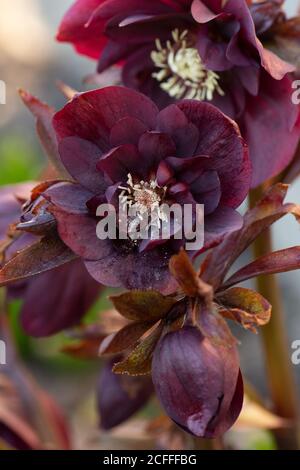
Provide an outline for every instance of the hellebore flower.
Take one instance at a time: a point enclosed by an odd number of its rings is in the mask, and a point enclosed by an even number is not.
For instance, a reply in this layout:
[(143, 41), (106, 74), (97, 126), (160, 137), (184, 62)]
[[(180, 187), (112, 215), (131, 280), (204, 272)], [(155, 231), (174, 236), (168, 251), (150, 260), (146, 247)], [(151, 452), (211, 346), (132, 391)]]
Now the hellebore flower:
[(170, 259), (170, 271), (179, 285), (176, 294), (166, 296), (152, 290), (135, 290), (111, 297), (114, 306), (123, 318), (130, 321), (118, 331), (101, 340), (100, 354), (104, 356), (127, 352), (127, 356), (113, 367), (113, 373), (134, 376), (151, 374), (156, 394), (169, 417), (185, 430), (200, 437), (212, 438), (222, 434), (235, 422), (241, 409), (243, 397), (243, 387), (235, 339), (230, 332), (225, 319), (233, 320), (249, 331), (256, 332), (258, 327), (265, 325), (270, 321), (272, 305), (258, 293), (250, 289), (237, 286), (241, 282), (262, 275), (291, 271), (299, 268), (300, 247), (297, 246), (262, 256), (233, 274), (227, 275), (238, 258), (264, 230), (287, 214), (292, 214), (299, 220), (300, 206), (283, 202), (287, 192), (287, 185), (277, 184), (266, 192), (256, 206), (246, 212), (242, 228), (230, 234), (206, 256), (201, 265), (200, 270), (196, 271), (184, 250)]
[(241, 226), (242, 218), (235, 210), (245, 198), (249, 189), (251, 174), (247, 148), (235, 123), (210, 104), (186, 100), (170, 106), (160, 112), (151, 100), (138, 92), (120, 87), (110, 87), (79, 94), (54, 116), (53, 123), (57, 136), (61, 161), (75, 182), (58, 182), (41, 193), (50, 202), (49, 211), (56, 217), (59, 236), (72, 251), (83, 259), (90, 274), (99, 282), (107, 286), (133, 288), (154, 288), (165, 292), (173, 290), (173, 282), (169, 274), (168, 263), (170, 258), (185, 241), (164, 238), (137, 240), (130, 236), (125, 239), (99, 239), (96, 230), (98, 220), (96, 216), (98, 206), (107, 202), (117, 208), (119, 200), (129, 206), (134, 205), (140, 214), (153, 206), (177, 204), (204, 205), (205, 249), (219, 243), (225, 235)]
[[(81, 319), (96, 300), (99, 295), (101, 288), (88, 273), (81, 260), (75, 259), (69, 263), (56, 268), (48, 272), (37, 275), (29, 280), (15, 283), (9, 285), (8, 294), (12, 297), (22, 298), (24, 302), (21, 309), (20, 320), (25, 332), (30, 335), (36, 337), (49, 336), (79, 323)], [(11, 231), (20, 221), (21, 211), (21, 202), (27, 200), (34, 185), (30, 183), (4, 187), (0, 189), (0, 209), (1, 215), (0, 240), (4, 253), (5, 262), (13, 258), (18, 251), (35, 243), (38, 237), (34, 234)], [(22, 217), (28, 218), (28, 224), (32, 216), (29, 211)], [(49, 221), (49, 215), (42, 214), (41, 219)]]
[(211, 102), (239, 123), (242, 133), (249, 145), (253, 168), (252, 186), (256, 186), (279, 173), (289, 164), (294, 154), (300, 133), (299, 108), (291, 102), (292, 84), (289, 74), (296, 68), (279, 57), (267, 47), (277, 26), (286, 22), (281, 0), (272, 0), (252, 4), (243, 0), (182, 0), (131, 0), (124, 2), (117, 0), (100, 0), (90, 1), (78, 0), (70, 9), (63, 20), (58, 33), (58, 40), (73, 43), (79, 52), (99, 60), (98, 73), (115, 64), (122, 64), (122, 83), (149, 95), (160, 108), (179, 99), (191, 98)]

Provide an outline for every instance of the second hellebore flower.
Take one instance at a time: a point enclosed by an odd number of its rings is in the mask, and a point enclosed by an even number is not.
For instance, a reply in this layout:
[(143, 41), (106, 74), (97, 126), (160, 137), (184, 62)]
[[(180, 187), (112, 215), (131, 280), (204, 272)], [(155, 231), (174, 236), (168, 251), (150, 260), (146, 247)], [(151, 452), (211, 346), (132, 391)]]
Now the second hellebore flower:
[(244, 0), (125, 0), (77, 0), (64, 17), (58, 33), (58, 40), (73, 43), (78, 52), (99, 60), (98, 72), (102, 72), (114, 64), (121, 64), (123, 83), (148, 95), (161, 107), (179, 99), (188, 98), (211, 102), (239, 123), (242, 133), (250, 147), (250, 154), (253, 165), (252, 185), (255, 186), (276, 175), (286, 167), (292, 159), (296, 149), (300, 133), (299, 107), (292, 103), (292, 80), (290, 74), (296, 68), (280, 58), (268, 48), (272, 41), (272, 37), (275, 26), (286, 21), (281, 0), (270, 0), (257, 3)]
[(237, 230), (242, 225), (242, 218), (235, 210), (245, 198), (249, 190), (251, 175), (247, 148), (235, 123), (210, 104), (186, 100), (170, 106), (160, 112), (151, 100), (138, 92), (120, 87), (109, 87), (104, 89), (79, 94), (55, 115), (53, 122), (57, 135), (61, 160), (75, 182), (62, 182), (55, 184), (44, 192), (44, 197), (50, 201), (50, 209), (57, 221), (59, 234), (64, 243), (83, 259), (91, 275), (99, 282), (107, 286), (133, 288), (154, 288), (166, 292), (173, 290), (173, 283), (168, 271), (168, 263), (171, 256), (184, 244), (184, 240), (165, 239), (135, 240), (129, 236), (126, 240), (99, 239), (96, 234), (97, 220), (96, 213), (100, 204), (109, 203), (118, 206), (119, 197), (128, 204), (135, 204), (141, 213), (152, 205), (190, 204), (193, 208), (197, 203), (205, 205), (205, 248), (218, 244), (227, 233)]

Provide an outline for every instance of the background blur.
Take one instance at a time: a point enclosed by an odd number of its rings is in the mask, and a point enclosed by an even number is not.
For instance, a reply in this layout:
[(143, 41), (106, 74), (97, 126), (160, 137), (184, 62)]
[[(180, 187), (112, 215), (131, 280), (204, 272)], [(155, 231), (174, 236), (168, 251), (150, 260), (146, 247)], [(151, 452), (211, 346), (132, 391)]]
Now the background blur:
[[(0, 184), (7, 184), (37, 178), (45, 161), (36, 136), (33, 119), (18, 97), (17, 89), (22, 88), (32, 93), (57, 108), (61, 107), (65, 101), (55, 85), (56, 80), (61, 80), (77, 89), (83, 90), (82, 78), (94, 72), (96, 67), (93, 62), (75, 54), (69, 45), (56, 44), (54, 38), (57, 27), (67, 8), (72, 4), (72, 0), (0, 0), (1, 11), (0, 20), (0, 79), (7, 84), (7, 105), (0, 105)], [(35, 341), (26, 338), (18, 326), (17, 320), (18, 306), (11, 313), (20, 351), (39, 381), (62, 404), (72, 420), (76, 444), (79, 448), (88, 447), (99, 447), (99, 435), (97, 431), (97, 417), (94, 412), (94, 389), (99, 366), (73, 361), (58, 353), (64, 339), (61, 335), (53, 339)], [(259, 337), (249, 333), (245, 334), (238, 328), (237, 335), (241, 342), (242, 367), (246, 376), (260, 392), (266, 395), (267, 391), (265, 380), (263, 357), (260, 346)], [(289, 346), (295, 340), (300, 338), (300, 271), (280, 276), (281, 286), (284, 294), (287, 326), (289, 334)], [(276, 224), (275, 231), (276, 249), (300, 244), (300, 229), (291, 216)], [(300, 203), (300, 180), (291, 187), (289, 200)], [(295, 0), (286, 0), (289, 15), (295, 14), (300, 3)], [(101, 437), (101, 446), (112, 448), (113, 444), (107, 444), (107, 436)], [(294, 366), (300, 388), (300, 366)]]

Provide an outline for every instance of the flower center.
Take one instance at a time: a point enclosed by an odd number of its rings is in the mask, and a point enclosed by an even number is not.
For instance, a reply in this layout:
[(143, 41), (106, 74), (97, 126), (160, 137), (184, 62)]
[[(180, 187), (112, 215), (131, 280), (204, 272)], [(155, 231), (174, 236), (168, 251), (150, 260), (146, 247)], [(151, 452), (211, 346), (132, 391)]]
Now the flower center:
[(122, 208), (127, 211), (129, 209), (133, 210), (132, 217), (129, 213), (129, 219), (128, 234), (130, 238), (136, 240), (136, 227), (141, 224), (141, 221), (146, 221), (145, 229), (150, 229), (152, 226), (159, 230), (161, 227), (161, 223), (165, 218), (164, 214), (160, 207), (163, 202), (167, 189), (168, 188), (159, 186), (156, 180), (150, 180), (149, 182), (141, 181), (137, 183), (134, 182), (131, 174), (128, 174), (127, 186), (118, 186), (121, 191), (119, 198)]
[(224, 97), (224, 93), (219, 84), (219, 75), (212, 71), (206, 69), (193, 42), (189, 37), (187, 29), (181, 33), (176, 28), (172, 33), (172, 37), (173, 41), (168, 40), (164, 48), (159, 39), (156, 39), (156, 50), (151, 52), (151, 58), (156, 68), (161, 69), (151, 75), (160, 83), (161, 89), (165, 91), (172, 97), (178, 99), (186, 98), (212, 101), (215, 92)]

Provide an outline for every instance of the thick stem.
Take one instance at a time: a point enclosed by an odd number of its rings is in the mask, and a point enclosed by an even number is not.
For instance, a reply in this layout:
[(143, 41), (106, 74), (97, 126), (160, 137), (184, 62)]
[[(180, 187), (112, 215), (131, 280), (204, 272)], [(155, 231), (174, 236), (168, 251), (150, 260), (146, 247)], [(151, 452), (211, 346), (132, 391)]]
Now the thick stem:
[[(299, 417), (296, 388), (289, 351), (288, 343), (283, 312), (283, 308), (279, 285), (277, 278), (273, 275), (268, 276), (261, 276), (257, 278), (257, 283), (258, 291), (272, 304), (272, 312), (271, 321), (265, 327), (261, 328), (261, 334), (265, 356), (267, 373), (272, 401), (273, 399), (274, 411), (279, 415), (292, 421), (292, 428), (287, 430), (282, 430), (277, 433), (277, 439), (281, 448), (289, 448), (296, 449), (299, 445), (298, 431), (297, 426)], [(272, 236), (271, 229), (268, 229), (253, 243), (253, 253), (256, 258), (273, 251), (272, 244)], [(260, 197), (262, 193), (260, 189), (252, 192), (250, 200), (252, 206)]]

